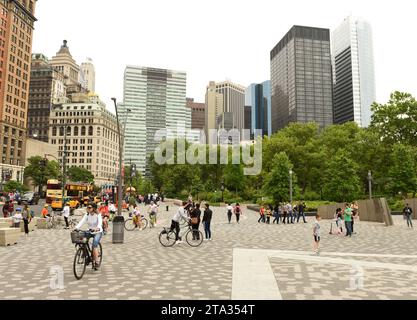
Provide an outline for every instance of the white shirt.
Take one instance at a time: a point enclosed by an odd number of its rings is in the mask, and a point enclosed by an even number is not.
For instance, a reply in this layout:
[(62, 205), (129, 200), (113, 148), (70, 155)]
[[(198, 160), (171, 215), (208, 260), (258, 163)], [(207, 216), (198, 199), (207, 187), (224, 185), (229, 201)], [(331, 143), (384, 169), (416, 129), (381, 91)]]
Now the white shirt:
[(117, 211), (115, 205), (114, 204), (110, 204), (109, 207), (109, 211), (114, 212), (116, 212)]
[(103, 233), (102, 222), (102, 218), (101, 214), (97, 214), (91, 215), (87, 213), (76, 227), (77, 230), (79, 230), (83, 225), (87, 223), (89, 231), (90, 230), (100, 229), (99, 230), (99, 232)]
[(233, 212), (233, 207), (231, 206), (227, 206), (227, 211), (230, 212), (228, 211)]
[(23, 221), (23, 217), (21, 213), (16, 213), (13, 217), (14, 223), (16, 224), (21, 222), (22, 219)]
[(69, 218), (70, 216), (70, 208), (69, 206), (65, 206), (63, 210), (63, 215), (64, 217)]
[(174, 215), (173, 220), (173, 221), (178, 222), (180, 222), (181, 219), (183, 219), (187, 221), (189, 220), (189, 219), (183, 207), (180, 207), (177, 213)]

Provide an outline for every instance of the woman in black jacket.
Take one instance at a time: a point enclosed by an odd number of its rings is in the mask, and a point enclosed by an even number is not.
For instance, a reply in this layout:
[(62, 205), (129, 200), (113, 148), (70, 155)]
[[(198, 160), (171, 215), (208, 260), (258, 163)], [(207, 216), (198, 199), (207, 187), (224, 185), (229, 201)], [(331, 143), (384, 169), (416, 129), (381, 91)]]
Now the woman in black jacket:
[(206, 241), (211, 241), (212, 234), (211, 231), (211, 226), (212, 216), (213, 212), (210, 209), (210, 208), (209, 204), (205, 204), (205, 211), (203, 219), (204, 228), (205, 228)]

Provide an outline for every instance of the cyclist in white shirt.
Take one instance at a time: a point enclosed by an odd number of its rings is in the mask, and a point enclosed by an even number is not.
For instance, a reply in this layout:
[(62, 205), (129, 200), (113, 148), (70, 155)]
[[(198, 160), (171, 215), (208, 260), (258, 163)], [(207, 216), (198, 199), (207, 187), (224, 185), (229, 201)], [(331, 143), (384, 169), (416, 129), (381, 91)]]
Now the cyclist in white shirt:
[(180, 228), (180, 221), (183, 219), (188, 222), (192, 221), (190, 220), (192, 219), (188, 217), (185, 211), (185, 207), (186, 207), (188, 203), (187, 202), (183, 202), (181, 207), (179, 208), (177, 212), (174, 216), (172, 220), (171, 231), (175, 230), (176, 238), (176, 242), (177, 244), (182, 243), (180, 236), (179, 238)]
[(103, 228), (102, 217), (92, 205), (87, 206), (87, 213), (76, 227), (75, 230), (79, 230), (84, 224), (87, 224), (89, 231), (84, 231), (84, 235), (87, 239), (94, 238), (92, 252), (93, 250), (94, 268), (97, 269), (98, 257), (98, 247), (102, 238), (103, 234)]

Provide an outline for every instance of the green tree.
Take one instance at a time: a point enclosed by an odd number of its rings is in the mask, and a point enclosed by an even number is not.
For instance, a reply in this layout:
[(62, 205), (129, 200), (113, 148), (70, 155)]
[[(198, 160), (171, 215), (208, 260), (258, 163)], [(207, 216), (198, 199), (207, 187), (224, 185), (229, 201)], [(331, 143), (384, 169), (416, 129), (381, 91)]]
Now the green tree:
[(328, 164), (328, 167), (325, 173), (323, 190), (327, 200), (338, 202), (350, 202), (356, 199), (360, 192), (360, 180), (357, 174), (358, 166), (351, 158), (350, 152), (343, 150), (334, 155)]
[(25, 179), (30, 179), (32, 183), (35, 187), (44, 186), (47, 184), (47, 180), (52, 179), (57, 179), (61, 178), (60, 166), (58, 162), (54, 161), (48, 161), (44, 169), (41, 165), (42, 160), (43, 162), (43, 158), (39, 156), (28, 158), (28, 164), (25, 169), (24, 175)]
[[(271, 163), (271, 171), (267, 175), (264, 182), (263, 190), (264, 194), (270, 197), (275, 201), (281, 202), (290, 200), (290, 177), (289, 173), (293, 168), (293, 166), (287, 155), (283, 152), (275, 155)], [(296, 188), (297, 178), (296, 173), (293, 176), (293, 184), (294, 192)]]
[(67, 177), (73, 182), (78, 182), (93, 183), (94, 181), (94, 175), (88, 170), (84, 168), (78, 167), (72, 167), (67, 170)]
[(417, 190), (417, 183), (416, 164), (414, 155), (416, 151), (416, 148), (411, 147), (400, 144), (396, 144), (393, 148), (393, 153), (392, 155), (393, 163), (389, 171), (389, 176), (390, 180), (387, 186), (390, 193), (394, 196), (400, 193), (405, 196), (409, 193), (415, 194)]
[(372, 119), (371, 128), (376, 131), (381, 139), (390, 144), (401, 143), (417, 146), (417, 100), (410, 94), (396, 91), (392, 94), (388, 103), (382, 104), (374, 103), (372, 106), (373, 115)]
[(8, 181), (4, 186), (4, 191), (7, 192), (15, 192), (13, 191), (25, 192), (29, 190), (22, 184), (16, 181)]
[(244, 174), (243, 167), (242, 165), (233, 165), (231, 164), (226, 166), (223, 172), (223, 176), (225, 185), (228, 190), (237, 192), (236, 193), (236, 194), (244, 189), (245, 183), (245, 178)]

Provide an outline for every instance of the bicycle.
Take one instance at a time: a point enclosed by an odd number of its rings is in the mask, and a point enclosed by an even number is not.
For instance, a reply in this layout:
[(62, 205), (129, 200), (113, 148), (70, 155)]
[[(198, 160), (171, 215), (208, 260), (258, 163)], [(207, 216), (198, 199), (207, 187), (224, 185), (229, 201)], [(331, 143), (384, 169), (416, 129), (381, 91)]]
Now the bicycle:
[[(137, 228), (139, 227), (136, 221), (137, 221), (137, 217), (132, 217), (134, 218), (127, 219), (124, 226), (126, 231), (133, 231)], [(148, 221), (142, 214), (141, 219), (142, 230), (144, 230), (147, 228), (148, 224)]]
[(80, 222), (74, 218), (70, 218), (69, 221), (69, 223), (71, 230), (74, 230), (78, 224)]
[(57, 229), (61, 224), (61, 220), (59, 220), (59, 217), (61, 216), (54, 214), (53, 213), (51, 217), (49, 217), (47, 224), (48, 229)]
[[(181, 230), (179, 235), (179, 239), (181, 239), (185, 236), (186, 242), (192, 247), (199, 247), (203, 242), (204, 237), (202, 232), (198, 230), (193, 230), (191, 223), (187, 222), (188, 227), (186, 231), (181, 234)], [(169, 228), (164, 228), (161, 232), (159, 236), (159, 240), (162, 246), (167, 247), (173, 247), (176, 242), (176, 236), (175, 231), (168, 227)]]
[[(93, 263), (92, 245), (89, 240), (85, 237), (85, 233), (81, 231), (73, 231), (71, 234), (71, 239), (73, 244), (75, 244), (76, 251), (73, 264), (73, 269), (74, 275), (77, 280), (81, 280), (85, 274), (86, 268), (88, 265), (92, 264), (93, 270), (97, 270), (94, 268), (100, 268), (102, 263), (103, 256), (103, 252), (101, 242), (98, 247), (98, 253), (99, 261), (95, 267)], [(94, 239), (91, 236), (90, 239)]]

